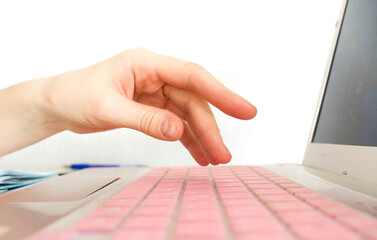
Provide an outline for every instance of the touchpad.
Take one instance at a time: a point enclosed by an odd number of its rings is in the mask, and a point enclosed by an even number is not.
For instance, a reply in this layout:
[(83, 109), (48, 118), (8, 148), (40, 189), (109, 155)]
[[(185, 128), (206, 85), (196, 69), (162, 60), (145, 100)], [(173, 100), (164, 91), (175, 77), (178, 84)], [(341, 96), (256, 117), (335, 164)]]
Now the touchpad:
[(63, 176), (47, 180), (47, 181), (39, 183), (26, 187), (15, 192), (4, 196), (0, 196), (0, 202), (49, 202), (72, 201), (76, 201), (82, 199), (117, 180), (117, 178), (105, 176), (87, 177), (86, 176), (80, 177), (72, 177), (68, 175)]

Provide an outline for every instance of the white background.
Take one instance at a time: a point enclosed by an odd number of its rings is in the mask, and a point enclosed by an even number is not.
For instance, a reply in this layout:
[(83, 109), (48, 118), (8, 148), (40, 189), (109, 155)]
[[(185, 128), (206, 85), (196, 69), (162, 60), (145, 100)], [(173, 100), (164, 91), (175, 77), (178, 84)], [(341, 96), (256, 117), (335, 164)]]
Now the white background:
[[(258, 116), (250, 121), (235, 120), (214, 109), (225, 142), (233, 154), (232, 164), (265, 164), (286, 162), (301, 163), (310, 129), (335, 29), (335, 24), (340, 12), (341, 0), (325, 0), (213, 1), (194, 0), (186, 1), (76, 1), (39, 1), (1, 1), (0, 6), (0, 89), (25, 80), (51, 75), (86, 66), (133, 47), (144, 47), (156, 52), (199, 63), (227, 86), (253, 103), (258, 109)], [(0, 161), (0, 168), (16, 168), (53, 169), (72, 162), (122, 163), (143, 163), (155, 166), (168, 165), (194, 165), (194, 161), (179, 142), (173, 143), (162, 142), (128, 129), (122, 129), (104, 133), (79, 135), (68, 132), (61, 133), (32, 146), (5, 156)]]

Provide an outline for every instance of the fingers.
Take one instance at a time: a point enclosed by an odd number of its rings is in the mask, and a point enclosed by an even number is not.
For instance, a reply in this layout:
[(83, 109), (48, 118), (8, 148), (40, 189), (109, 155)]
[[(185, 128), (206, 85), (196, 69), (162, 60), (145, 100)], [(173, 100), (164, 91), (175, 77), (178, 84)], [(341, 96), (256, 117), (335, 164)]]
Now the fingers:
[(168, 110), (178, 115), (182, 119), (187, 120), (184, 123), (184, 132), (180, 140), (182, 143), (190, 153), (195, 160), (202, 166), (206, 166), (209, 164), (216, 165), (220, 164), (211, 158), (211, 157), (198, 136), (195, 131), (191, 128), (187, 122), (191, 122), (188, 114), (180, 108), (175, 105), (172, 101), (169, 101), (167, 107)]
[[(107, 118), (105, 119), (118, 127), (125, 127), (140, 131), (155, 138), (168, 141), (175, 141), (180, 139), (184, 131), (184, 127), (181, 119), (173, 113), (166, 110), (138, 103), (120, 96), (113, 104), (109, 103), (110, 110), (105, 111), (107, 114), (101, 118)], [(102, 112), (101, 115), (105, 115)]]
[(191, 155), (197, 162), (199, 164), (202, 166), (207, 166), (209, 163), (207, 159), (204, 155), (202, 150), (190, 128), (186, 122), (184, 122), (184, 133), (181, 138), (180, 140), (181, 142), (186, 148), (190, 153)]
[(164, 95), (168, 98), (181, 110), (177, 110), (170, 107), (170, 109), (188, 122), (191, 132), (194, 137), (187, 137), (189, 140), (184, 139), (189, 142), (197, 142), (201, 148), (202, 152), (209, 162), (213, 164), (224, 163), (228, 163), (231, 159), (231, 154), (223, 142), (216, 121), (208, 104), (202, 99), (196, 95), (188, 91), (167, 85), (164, 85)]
[(208, 72), (203, 68), (196, 64), (187, 62), (173, 58), (159, 55), (155, 59), (156, 72), (160, 79), (173, 86), (189, 90), (195, 93), (228, 115), (241, 119), (250, 119), (254, 117), (257, 111), (255, 107), (246, 100), (228, 89), (217, 80)]

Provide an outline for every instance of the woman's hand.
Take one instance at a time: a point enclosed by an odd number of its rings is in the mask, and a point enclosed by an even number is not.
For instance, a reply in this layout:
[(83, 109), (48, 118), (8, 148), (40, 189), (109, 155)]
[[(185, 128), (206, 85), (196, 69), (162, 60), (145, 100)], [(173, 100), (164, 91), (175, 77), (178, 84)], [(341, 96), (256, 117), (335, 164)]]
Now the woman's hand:
[[(37, 122), (44, 132), (38, 139), (38, 133), (34, 130), (34, 140), (23, 145), (31, 144), (59, 131), (68, 130), (78, 133), (87, 133), (103, 131), (118, 128), (129, 128), (134, 129), (161, 140), (172, 141), (180, 140), (199, 164), (203, 166), (210, 164), (228, 163), (231, 159), (231, 155), (223, 142), (214, 117), (207, 102), (212, 104), (228, 115), (241, 119), (252, 119), (256, 114), (256, 108), (244, 99), (226, 88), (204, 69), (196, 64), (156, 54), (144, 49), (133, 49), (126, 51), (104, 61), (85, 68), (65, 73), (53, 77), (24, 82), (32, 89), (37, 89), (33, 93), (39, 95), (33, 97), (31, 102), (36, 103), (35, 118), (31, 122)], [(2, 92), (10, 89), (0, 90), (0, 101)], [(25, 87), (17, 87), (25, 90)]]

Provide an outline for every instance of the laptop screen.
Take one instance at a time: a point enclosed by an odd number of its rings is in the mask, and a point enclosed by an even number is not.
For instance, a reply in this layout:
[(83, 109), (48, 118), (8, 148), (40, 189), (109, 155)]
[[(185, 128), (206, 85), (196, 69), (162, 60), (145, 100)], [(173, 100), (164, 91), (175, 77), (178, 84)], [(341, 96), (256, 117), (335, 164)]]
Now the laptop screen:
[(373, 146), (377, 146), (377, 0), (349, 0), (346, 9), (332, 62), (324, 95), (312, 142), (323, 143), (352, 145)]

